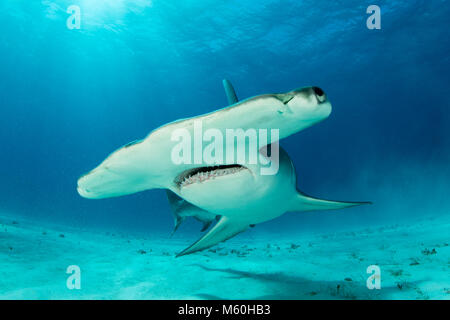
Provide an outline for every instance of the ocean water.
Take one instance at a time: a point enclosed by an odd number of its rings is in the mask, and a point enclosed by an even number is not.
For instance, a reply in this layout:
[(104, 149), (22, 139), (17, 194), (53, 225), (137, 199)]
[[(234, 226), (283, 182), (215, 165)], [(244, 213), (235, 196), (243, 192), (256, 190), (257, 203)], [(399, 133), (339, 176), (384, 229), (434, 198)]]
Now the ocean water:
[[(0, 298), (13, 299), (333, 299), (448, 299), (450, 295), (450, 142), (449, 61), (450, 35), (447, 23), (450, 7), (448, 0), (414, 1), (317, 1), (109, 0), (3, 1), (0, 5), (0, 145)], [(297, 188), (317, 198), (373, 202), (369, 205), (335, 211), (293, 212), (255, 226), (228, 241), (201, 252), (175, 259), (175, 255), (201, 237), (201, 224), (188, 218), (171, 238), (174, 221), (164, 189), (150, 190), (120, 197), (95, 200), (82, 198), (77, 191), (77, 179), (103, 161), (110, 153), (129, 142), (146, 137), (152, 130), (172, 121), (207, 113), (229, 105), (221, 83), (224, 78), (231, 80), (240, 99), (271, 93), (287, 92), (306, 85), (322, 87), (334, 108), (326, 120), (280, 141), (281, 146), (287, 151), (297, 171)], [(368, 29), (366, 8), (374, 3), (381, 8), (381, 29)], [(368, 267), (376, 265), (381, 272), (381, 289), (368, 289)], [(82, 288), (70, 289), (68, 266), (79, 266)], [(69, 6), (80, 8), (80, 28), (73, 28)]]

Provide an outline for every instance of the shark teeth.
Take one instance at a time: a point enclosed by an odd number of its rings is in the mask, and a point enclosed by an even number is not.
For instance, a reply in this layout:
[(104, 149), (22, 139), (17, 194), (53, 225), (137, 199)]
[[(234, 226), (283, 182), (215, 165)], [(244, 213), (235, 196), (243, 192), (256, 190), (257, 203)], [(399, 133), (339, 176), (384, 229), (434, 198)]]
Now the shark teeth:
[(202, 167), (191, 170), (185, 174), (184, 173), (178, 183), (180, 187), (185, 187), (192, 184), (196, 183), (200, 183), (217, 178), (218, 177), (224, 176), (236, 173), (247, 168), (240, 165), (223, 165), (225, 166)]

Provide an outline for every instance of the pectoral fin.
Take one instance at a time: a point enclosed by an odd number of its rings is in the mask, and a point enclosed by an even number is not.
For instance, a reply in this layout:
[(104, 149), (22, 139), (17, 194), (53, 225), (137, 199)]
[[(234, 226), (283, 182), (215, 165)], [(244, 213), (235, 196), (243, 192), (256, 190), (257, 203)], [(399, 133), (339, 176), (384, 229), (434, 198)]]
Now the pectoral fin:
[(352, 202), (336, 201), (320, 199), (308, 196), (303, 193), (299, 191), (298, 194), (290, 211), (307, 211), (326, 210), (330, 210), (341, 209), (356, 206), (367, 204), (371, 204), (371, 202)]
[(223, 216), (215, 226), (207, 233), (197, 241), (193, 244), (178, 254), (177, 253), (177, 257), (189, 254), (206, 249), (215, 245), (221, 242), (225, 241), (242, 232), (246, 230), (250, 224), (239, 221), (232, 221), (234, 220)]

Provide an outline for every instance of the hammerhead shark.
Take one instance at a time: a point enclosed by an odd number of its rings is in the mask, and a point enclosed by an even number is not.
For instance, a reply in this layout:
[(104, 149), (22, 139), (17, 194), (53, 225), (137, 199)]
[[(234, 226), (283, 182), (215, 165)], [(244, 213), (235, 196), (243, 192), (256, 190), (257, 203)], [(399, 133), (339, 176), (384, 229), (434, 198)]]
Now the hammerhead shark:
[[(258, 224), (278, 217), (287, 212), (302, 212), (306, 211), (340, 209), (370, 203), (333, 201), (311, 197), (298, 190), (295, 168), (287, 153), (278, 145), (278, 141), (326, 119), (331, 114), (332, 106), (323, 90), (317, 87), (305, 87), (284, 93), (259, 95), (239, 102), (234, 89), (227, 79), (223, 83), (228, 100), (229, 106), (210, 113), (169, 123), (154, 130), (146, 138), (129, 143), (111, 154), (96, 168), (79, 178), (78, 183), (78, 192), (84, 198), (99, 199), (126, 195), (150, 189), (166, 189), (171, 208), (175, 218), (175, 230), (186, 217), (193, 217), (203, 222), (203, 231), (207, 230), (211, 223), (217, 220), (216, 224), (197, 241), (177, 255), (177, 257), (206, 249), (226, 240)], [(263, 164), (237, 161), (215, 164), (194, 162), (174, 163), (173, 158), (173, 150), (178, 145), (172, 134), (178, 130), (194, 136), (195, 123), (200, 121), (204, 129), (212, 129), (225, 136), (227, 129), (238, 128), (244, 130), (255, 129), (278, 130), (278, 140), (269, 142), (259, 150), (260, 156), (269, 162), (274, 161), (269, 155), (269, 151), (278, 153), (277, 165), (278, 171), (274, 174), (261, 174)], [(233, 149), (237, 144), (230, 144)]]

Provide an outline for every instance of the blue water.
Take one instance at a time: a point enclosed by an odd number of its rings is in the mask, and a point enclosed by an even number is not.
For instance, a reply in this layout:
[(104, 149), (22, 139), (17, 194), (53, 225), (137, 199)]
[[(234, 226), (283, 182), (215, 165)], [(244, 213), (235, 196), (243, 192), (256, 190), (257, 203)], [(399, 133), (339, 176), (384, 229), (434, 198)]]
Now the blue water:
[[(290, 214), (257, 227), (263, 230), (311, 231), (324, 229), (337, 230), (350, 226), (393, 223), (429, 216), (442, 216), (450, 213), (448, 197), (450, 186), (450, 104), (448, 95), (450, 87), (450, 34), (448, 24), (450, 6), (448, 1), (375, 1), (381, 8), (381, 30), (368, 30), (366, 8), (374, 1), (284, 1), (140, 0), (128, 1), (120, 0), (46, 1), (2, 1), (0, 5), (0, 147), (0, 210), (8, 214), (73, 226), (110, 228), (151, 233), (156, 231), (170, 233), (173, 223), (164, 191), (154, 190), (114, 199), (88, 200), (80, 197), (75, 189), (78, 177), (98, 164), (112, 151), (133, 140), (145, 137), (150, 131), (170, 121), (206, 113), (227, 105), (221, 82), (223, 78), (231, 79), (240, 99), (260, 94), (287, 91), (298, 87), (314, 85), (323, 88), (333, 105), (333, 112), (327, 120), (280, 142), (292, 158), (297, 170), (299, 188), (309, 194), (329, 199), (360, 201), (372, 201), (374, 205), (348, 209), (338, 213)], [(82, 9), (81, 29), (68, 30), (66, 8), (74, 3)], [(198, 232), (198, 224), (188, 224), (181, 232)]]

